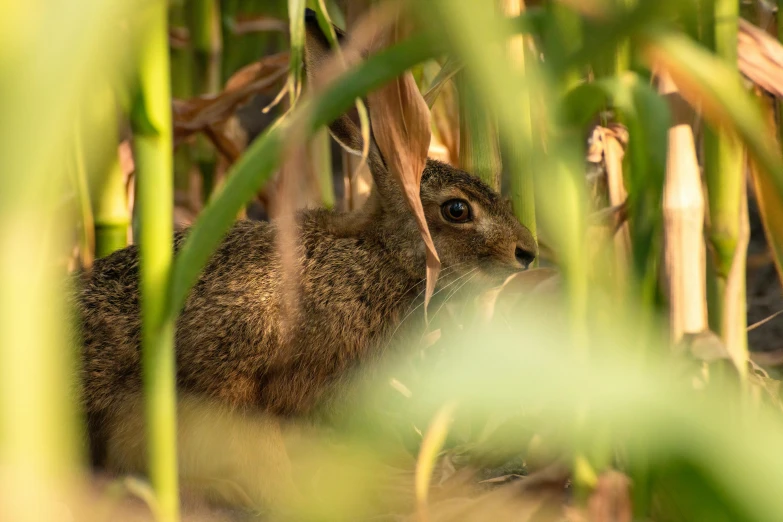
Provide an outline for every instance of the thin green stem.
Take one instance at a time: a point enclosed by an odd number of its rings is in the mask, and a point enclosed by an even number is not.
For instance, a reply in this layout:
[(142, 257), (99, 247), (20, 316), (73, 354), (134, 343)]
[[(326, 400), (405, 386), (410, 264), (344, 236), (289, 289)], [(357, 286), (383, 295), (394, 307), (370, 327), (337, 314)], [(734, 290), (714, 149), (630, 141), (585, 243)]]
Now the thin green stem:
[(166, 313), (166, 307), (172, 262), (173, 208), (172, 135), (166, 2), (156, 1), (143, 13), (138, 70), (140, 87), (132, 112), (132, 125), (135, 135), (137, 180), (140, 229), (140, 282), (142, 313), (142, 361), (146, 408), (146, 421), (149, 473), (156, 494), (159, 521), (175, 522), (179, 517), (176, 441), (176, 404), (174, 338), (174, 319)]
[[(219, 0), (192, 0), (188, 10), (190, 15), (188, 20), (191, 44), (193, 51), (193, 94), (213, 94), (220, 89), (221, 72), (220, 63), (222, 45), (222, 37)], [(215, 186), (216, 162), (216, 153), (206, 137), (198, 134), (193, 150), (193, 154), (201, 172), (203, 180), (202, 191), (203, 200), (207, 201), (211, 195)]]
[(321, 195), (321, 199), (323, 206), (330, 209), (334, 207), (335, 203), (332, 162), (331, 147), (331, 138), (326, 127), (317, 132), (310, 142), (310, 153), (312, 160), (312, 165), (316, 172), (319, 183)]
[[(744, 310), (745, 291), (744, 284), (736, 296), (726, 295), (728, 279), (735, 261), (735, 252), (738, 247), (740, 229), (742, 188), (745, 181), (743, 169), (743, 149), (737, 136), (723, 129), (706, 129), (704, 140), (704, 162), (705, 180), (707, 189), (709, 222), (707, 232), (707, 238), (710, 249), (708, 283), (709, 322), (712, 329), (721, 334), (727, 346), (740, 351), (734, 356), (742, 360), (747, 360), (747, 336), (743, 333), (740, 339), (728, 339), (727, 334), (738, 329), (729, 327), (727, 321), (737, 321), (741, 323), (738, 330), (744, 332), (746, 324), (744, 314), (731, 313), (731, 317), (726, 316), (729, 305), (726, 299), (740, 300), (740, 308)], [(715, 0), (712, 22), (713, 31), (706, 30), (704, 34), (712, 40), (707, 42), (731, 69), (738, 79), (737, 58), (738, 20), (739, 6), (735, 0)], [(746, 372), (744, 363), (740, 368), (741, 373)]]

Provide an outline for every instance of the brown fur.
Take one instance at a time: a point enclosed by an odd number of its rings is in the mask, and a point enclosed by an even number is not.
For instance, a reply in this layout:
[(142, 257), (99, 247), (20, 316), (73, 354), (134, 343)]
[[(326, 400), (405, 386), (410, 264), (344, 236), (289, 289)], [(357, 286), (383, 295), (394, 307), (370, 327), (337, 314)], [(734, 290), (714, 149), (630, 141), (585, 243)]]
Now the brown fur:
[[(400, 193), (395, 200), (382, 201), (376, 194), (358, 216), (320, 210), (299, 212), (299, 305), (296, 318), (286, 318), (291, 330), (284, 333), (280, 314), (282, 268), (275, 247), (275, 223), (237, 222), (217, 250), (192, 291), (178, 321), (176, 332), (178, 385), (182, 391), (206, 395), (237, 407), (254, 406), (278, 414), (302, 414), (311, 409), (333, 381), (361, 360), (373, 356), (423, 289), (425, 260), (422, 240)], [(100, 428), (101, 416), (141, 392), (138, 249), (133, 245), (96, 262), (91, 272), (85, 275), (79, 298), (83, 350), (83, 377), (86, 407), (94, 429)], [(519, 242), (529, 251), (535, 248), (531, 235), (512, 216), (504, 202), (482, 183), (467, 174), (440, 163), (429, 160), (422, 183), (422, 202), (445, 273), (441, 286), (478, 266), (484, 280), (498, 282), (520, 268), (513, 253)], [(440, 204), (456, 196), (471, 200), (476, 217), (472, 224), (452, 225), (441, 218)], [(178, 233), (177, 247), (184, 237)]]

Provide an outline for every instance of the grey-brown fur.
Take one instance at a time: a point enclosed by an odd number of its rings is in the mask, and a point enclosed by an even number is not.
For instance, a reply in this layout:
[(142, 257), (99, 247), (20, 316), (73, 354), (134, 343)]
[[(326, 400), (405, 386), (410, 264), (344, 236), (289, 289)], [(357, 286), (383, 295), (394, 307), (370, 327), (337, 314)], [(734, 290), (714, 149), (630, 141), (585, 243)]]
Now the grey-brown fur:
[[(425, 249), (414, 220), (373, 141), (369, 162), (377, 186), (364, 209), (350, 215), (321, 209), (300, 211), (297, 217), (296, 307), (290, 317), (283, 317), (283, 270), (276, 244), (277, 224), (241, 221), (230, 230), (192, 290), (176, 326), (177, 383), (181, 393), (204, 396), (238, 409), (254, 408), (282, 415), (303, 415), (328, 396), (346, 372), (365, 361), (379, 357), (403, 317), (421, 297), (425, 279)], [(101, 461), (102, 444), (125, 407), (141, 394), (138, 249), (132, 246), (97, 261), (90, 272), (82, 276), (77, 305), (83, 349), (82, 366), (83, 394), (95, 455)], [(469, 275), (479, 281), (499, 283), (522, 267), (515, 253), (518, 247), (531, 255), (537, 249), (531, 234), (514, 219), (507, 202), (474, 177), (445, 164), (429, 160), (422, 179), (421, 197), (429, 228), (444, 268), (440, 286)], [(449, 223), (441, 214), (441, 204), (456, 197), (469, 201), (475, 220), (464, 224)], [(351, 127), (342, 118), (331, 127), (343, 143), (355, 142), (356, 136), (338, 136)], [(176, 248), (185, 236), (177, 234)]]

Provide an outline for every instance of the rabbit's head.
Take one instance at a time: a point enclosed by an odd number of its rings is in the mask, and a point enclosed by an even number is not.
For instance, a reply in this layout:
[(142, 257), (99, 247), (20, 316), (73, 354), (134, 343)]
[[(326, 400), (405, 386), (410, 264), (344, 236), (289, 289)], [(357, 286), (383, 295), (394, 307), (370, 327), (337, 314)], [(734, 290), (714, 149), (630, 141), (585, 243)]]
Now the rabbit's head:
[[(502, 197), (479, 179), (447, 164), (429, 159), (422, 176), (420, 196), (426, 220), (443, 268), (442, 274), (444, 279), (453, 279), (470, 273), (475, 282), (497, 284), (513, 273), (526, 269), (537, 255), (537, 244), (531, 232), (520, 224), (513, 214), (510, 202)], [(390, 252), (401, 259), (403, 267), (417, 274), (423, 273), (425, 262), (425, 248), (414, 219), (403, 196), (402, 190), (387, 167), (388, 162), (384, 158), (371, 133), (367, 161), (374, 180), (374, 187), (366, 206), (355, 219), (364, 227), (373, 231), (387, 246)], [(314, 13), (308, 10), (306, 22), (305, 66), (309, 80), (313, 80), (330, 54), (329, 43), (321, 31)], [(349, 152), (360, 155), (362, 147), (361, 131), (357, 111), (353, 109), (330, 124), (331, 135)], [(336, 28), (339, 40), (343, 39), (342, 33)]]

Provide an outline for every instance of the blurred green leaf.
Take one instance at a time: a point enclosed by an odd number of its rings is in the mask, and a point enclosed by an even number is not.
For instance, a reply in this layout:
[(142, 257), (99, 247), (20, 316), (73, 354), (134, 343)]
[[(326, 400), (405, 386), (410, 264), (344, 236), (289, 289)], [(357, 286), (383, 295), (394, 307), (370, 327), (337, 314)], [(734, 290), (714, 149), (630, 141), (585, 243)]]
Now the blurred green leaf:
[(660, 211), (665, 177), (668, 129), (671, 122), (670, 110), (666, 102), (637, 74), (628, 72), (620, 77), (603, 78), (594, 82), (581, 85), (569, 92), (564, 100), (564, 112), (566, 118), (582, 130), (599, 111), (608, 106), (618, 109), (622, 114), (629, 131), (628, 158), (631, 174), (626, 180), (629, 196), (628, 204), (632, 238), (634, 267), (646, 302), (651, 304), (658, 278), (657, 269), (662, 243), (661, 231), (662, 219)]
[[(688, 517), (673, 520), (705, 520), (715, 503), (731, 505), (739, 520), (776, 520), (783, 516), (783, 506), (779, 501), (779, 484), (783, 483), (783, 455), (779, 442), (783, 436), (783, 419), (778, 411), (765, 405), (753, 407), (732, 388), (716, 386), (702, 391), (693, 390), (688, 380), (676, 375), (677, 359), (663, 356), (668, 351), (662, 344), (640, 364), (627, 343), (642, 342), (635, 324), (614, 324), (592, 329), (591, 340), (602, 347), (601, 352), (592, 352), (589, 361), (567, 356), (570, 334), (557, 320), (555, 310), (540, 306), (516, 317), (509, 329), (491, 325), (485, 329), (472, 329), (448, 340), (448, 372), (438, 367), (421, 375), (422, 386), (413, 390), (413, 408), (433, 409), (434, 405), (458, 400), (462, 416), (511, 411), (538, 411), (537, 420), (519, 427), (518, 437), (524, 437), (530, 428), (555, 427), (564, 449), (590, 446), (606, 426), (612, 434), (616, 449), (622, 449), (626, 461), (633, 463), (637, 456), (645, 455), (658, 472), (666, 469), (667, 462), (678, 460), (700, 471), (689, 487), (709, 489), (703, 500), (696, 498)], [(585, 423), (577, 430), (571, 420), (580, 416)], [(521, 334), (527, 342), (518, 343)], [(596, 307), (608, 304), (595, 302)]]

